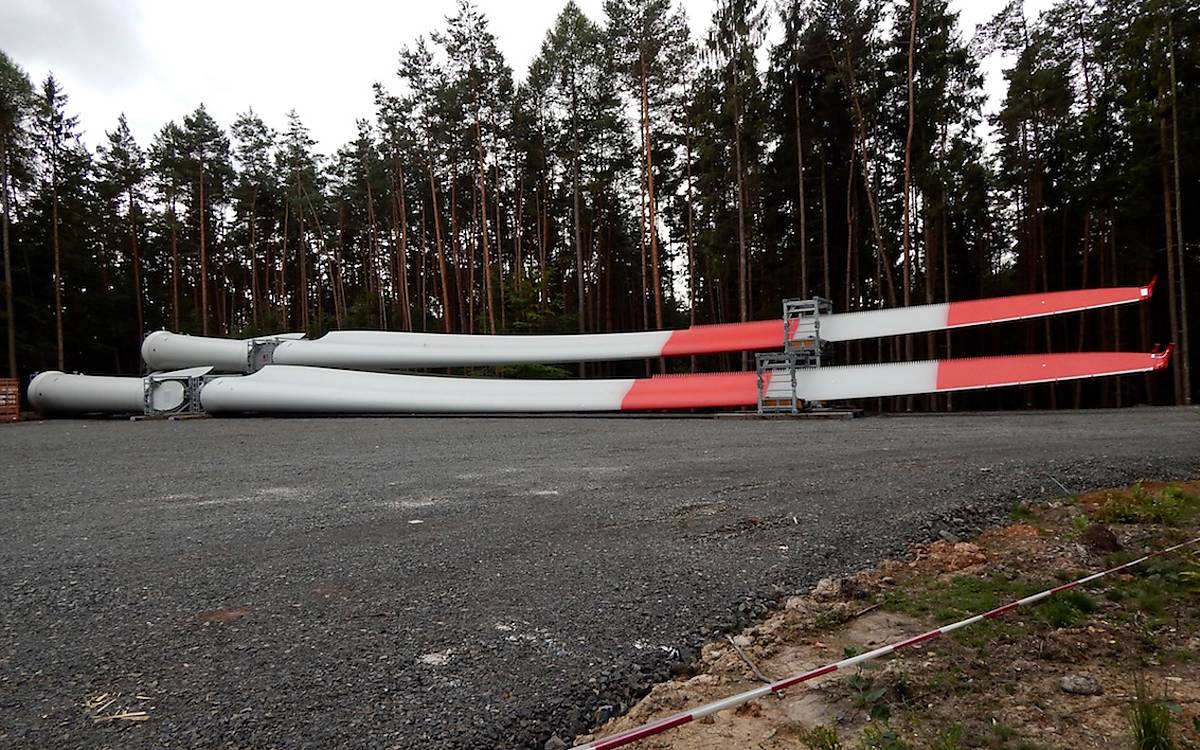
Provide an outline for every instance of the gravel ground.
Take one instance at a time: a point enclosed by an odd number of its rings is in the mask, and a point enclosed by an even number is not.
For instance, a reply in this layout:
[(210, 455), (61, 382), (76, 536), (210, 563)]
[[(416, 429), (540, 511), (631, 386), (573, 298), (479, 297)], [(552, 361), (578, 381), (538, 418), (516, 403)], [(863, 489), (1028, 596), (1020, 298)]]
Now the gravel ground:
[[(946, 531), (963, 532), (1001, 519), (1013, 501), (1150, 478), (1182, 478), (1200, 473), (1200, 413), (1191, 409), (1140, 409), (1106, 412), (874, 418), (843, 422), (680, 419), (220, 419), (177, 422), (59, 421), (0, 427), (0, 747), (422, 747), (541, 747), (554, 733), (565, 740), (625, 707), (650, 684), (685, 666), (701, 642), (760, 615), (768, 604), (827, 575), (850, 572)], [(146, 711), (150, 720), (94, 722), (83, 704), (105, 693), (118, 699), (99, 715), (121, 709)]]

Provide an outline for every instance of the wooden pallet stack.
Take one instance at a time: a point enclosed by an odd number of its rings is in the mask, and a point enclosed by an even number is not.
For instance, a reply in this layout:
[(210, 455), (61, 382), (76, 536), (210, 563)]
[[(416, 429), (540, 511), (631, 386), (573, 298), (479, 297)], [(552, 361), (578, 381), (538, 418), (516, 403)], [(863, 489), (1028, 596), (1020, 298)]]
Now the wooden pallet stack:
[(18, 421), (20, 416), (20, 381), (16, 379), (0, 379), (0, 423)]

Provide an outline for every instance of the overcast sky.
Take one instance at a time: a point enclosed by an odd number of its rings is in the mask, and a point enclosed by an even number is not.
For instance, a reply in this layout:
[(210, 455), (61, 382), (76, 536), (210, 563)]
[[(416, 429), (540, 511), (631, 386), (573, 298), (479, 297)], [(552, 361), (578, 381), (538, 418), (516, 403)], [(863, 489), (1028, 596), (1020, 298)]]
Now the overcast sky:
[[(0, 0), (0, 46), (38, 82), (52, 70), (70, 97), (70, 111), (78, 113), (87, 143), (96, 145), (124, 111), (137, 138), (144, 143), (168, 120), (180, 118), (201, 103), (226, 127), (238, 113), (252, 106), (270, 125), (281, 127), (287, 110), (295, 108), (326, 154), (354, 137), (356, 119), (373, 114), (371, 83), (394, 81), (398, 49), (417, 36), (442, 27), (445, 15), (454, 12), (455, 0), (410, 0), (403, 2), (280, 0), (207, 0), (193, 3), (168, 0)], [(565, 0), (477, 0), (514, 72), (521, 77)], [(953, 0), (966, 35), (1005, 4), (1005, 0)], [(694, 33), (704, 32), (715, 0), (682, 0)], [(986, 64), (992, 101), (1003, 88), (997, 59)], [(588, 16), (600, 21), (603, 0), (576, 0)], [(1030, 13), (1049, 5), (1049, 0), (1025, 0)]]

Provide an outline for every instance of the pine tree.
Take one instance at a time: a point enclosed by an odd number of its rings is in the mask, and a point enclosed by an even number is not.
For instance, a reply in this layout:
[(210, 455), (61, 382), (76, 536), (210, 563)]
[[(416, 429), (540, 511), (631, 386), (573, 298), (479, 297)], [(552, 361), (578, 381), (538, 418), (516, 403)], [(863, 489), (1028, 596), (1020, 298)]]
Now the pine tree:
[[(200, 327), (203, 335), (208, 335), (211, 314), (210, 297), (210, 267), (213, 257), (219, 258), (217, 237), (213, 230), (220, 227), (222, 209), (227, 199), (227, 193), (232, 177), (229, 140), (221, 128), (201, 104), (194, 112), (184, 118), (182, 131), (183, 145), (191, 174), (188, 184), (191, 201), (190, 215), (195, 217), (197, 255), (199, 259), (198, 283), (200, 292)], [(229, 332), (227, 323), (221, 326), (224, 332)], [(217, 289), (224, 290), (223, 284)]]
[[(139, 224), (145, 199), (145, 180), (147, 176), (146, 157), (130, 130), (125, 115), (120, 114), (116, 130), (106, 133), (106, 143), (98, 147), (97, 176), (97, 190), (100, 200), (100, 206), (105, 216), (116, 216), (124, 212), (124, 229), (117, 234), (124, 235), (122, 245), (130, 251), (128, 257), (137, 335), (136, 343), (140, 344), (145, 335), (145, 320), (141, 239), (142, 229)], [(121, 250), (114, 246), (109, 257), (121, 256)]]
[[(605, 0), (604, 9), (613, 43), (613, 53), (622, 72), (627, 91), (638, 104), (641, 139), (645, 215), (642, 224), (643, 244), (648, 245), (655, 328), (664, 326), (663, 271), (657, 220), (658, 208), (655, 186), (657, 174), (655, 166), (655, 113), (679, 95), (683, 82), (683, 69), (692, 52), (686, 19), (670, 0)], [(643, 282), (643, 298), (647, 291)], [(673, 119), (667, 114), (666, 121)]]
[(0, 239), (3, 251), (4, 290), (8, 373), (12, 379), (18, 376), (16, 318), (14, 301), (16, 293), (13, 281), (11, 244), (12, 196), (15, 175), (20, 172), (28, 158), (28, 124), (34, 104), (33, 88), (27, 74), (0, 50), (0, 223)]
[(282, 200), (279, 194), (279, 184), (272, 162), (272, 152), (275, 146), (275, 134), (251, 108), (238, 116), (231, 128), (236, 179), (232, 193), (236, 217), (235, 228), (244, 227), (244, 234), (239, 238), (250, 257), (250, 277), (249, 292), (250, 318), (255, 332), (263, 332), (275, 326), (263, 324), (269, 321), (275, 325), (280, 324), (271, 304), (270, 281), (272, 277), (273, 259), (264, 261), (260, 253), (265, 228), (268, 238), (275, 225), (275, 218)]
[(84, 213), (81, 205), (87, 198), (90, 156), (79, 140), (77, 116), (67, 114), (68, 97), (52, 74), (43, 81), (34, 122), (36, 149), (41, 169), (39, 189), (43, 204), (48, 207), (42, 220), (47, 224), (52, 256), (51, 280), (53, 293), (57, 368), (62, 370), (65, 366), (64, 298), (66, 294), (64, 276), (68, 264), (74, 265), (83, 253)]

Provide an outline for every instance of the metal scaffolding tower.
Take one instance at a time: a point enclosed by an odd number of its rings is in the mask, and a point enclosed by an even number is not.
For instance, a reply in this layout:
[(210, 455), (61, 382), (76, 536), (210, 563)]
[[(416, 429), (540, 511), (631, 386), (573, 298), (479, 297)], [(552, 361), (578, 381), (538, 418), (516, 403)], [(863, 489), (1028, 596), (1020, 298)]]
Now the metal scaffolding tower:
[(797, 395), (797, 371), (820, 367), (826, 358), (825, 342), (820, 335), (821, 316), (832, 313), (832, 302), (826, 298), (815, 297), (811, 299), (784, 299), (783, 304), (784, 352), (756, 353), (756, 362), (758, 397), (757, 410), (759, 415), (778, 414), (797, 414), (811, 407)]

